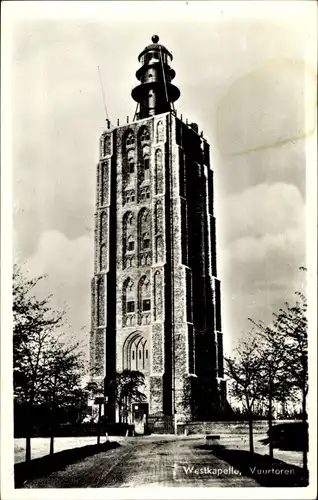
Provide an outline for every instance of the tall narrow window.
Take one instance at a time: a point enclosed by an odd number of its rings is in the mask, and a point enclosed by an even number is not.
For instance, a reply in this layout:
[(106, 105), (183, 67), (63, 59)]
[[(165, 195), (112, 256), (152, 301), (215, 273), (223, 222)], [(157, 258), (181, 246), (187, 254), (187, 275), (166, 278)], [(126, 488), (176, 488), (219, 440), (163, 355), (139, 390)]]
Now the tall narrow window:
[(159, 194), (163, 192), (163, 167), (162, 150), (158, 149), (155, 154), (155, 184), (156, 194)]
[(100, 240), (101, 242), (106, 241), (106, 240), (108, 236), (108, 215), (106, 211), (105, 211), (101, 213), (100, 222)]
[(163, 295), (162, 276), (160, 272), (161, 271), (156, 271), (154, 275), (154, 285), (153, 298), (154, 302), (153, 307), (153, 312), (154, 320), (159, 322), (162, 318), (163, 300)]
[(106, 244), (102, 244), (100, 248), (100, 269), (101, 271), (106, 269), (107, 259), (107, 251)]
[(123, 284), (123, 297), (122, 295), (123, 303), (123, 326), (133, 326), (135, 323), (135, 289), (133, 281), (128, 277)]
[(163, 225), (163, 209), (161, 200), (159, 200), (156, 202), (155, 209), (155, 231), (156, 233), (160, 233), (162, 231)]
[(156, 262), (160, 262), (164, 260), (163, 241), (163, 239), (160, 235), (156, 237), (156, 252), (155, 254)]
[(144, 180), (149, 180), (149, 158), (147, 157), (145, 158), (144, 159)]
[(151, 320), (151, 305), (150, 286), (150, 282), (147, 276), (143, 276), (139, 281), (138, 290), (138, 297), (139, 319), (139, 323), (143, 325), (149, 324)]
[(100, 276), (97, 287), (97, 301), (98, 309), (97, 313), (98, 321), (98, 325), (100, 326), (104, 325), (105, 321), (105, 287), (104, 278)]
[(150, 213), (148, 209), (144, 207), (140, 211), (138, 215), (138, 228), (137, 232), (138, 236), (138, 264), (141, 266), (147, 265), (151, 265), (152, 258), (152, 254), (151, 247), (152, 249), (151, 237), (151, 220)]
[(162, 121), (160, 120), (157, 125), (157, 142), (160, 142), (164, 140), (164, 127)]
[(110, 136), (106, 135), (104, 141), (104, 156), (112, 154), (111, 153), (111, 140)]
[(105, 161), (101, 166), (101, 204), (104, 205), (109, 203), (109, 197), (110, 177), (110, 172), (109, 168), (108, 161)]
[(123, 219), (123, 267), (129, 267), (133, 264), (131, 259), (132, 255), (135, 251), (135, 243), (136, 239), (135, 232), (135, 225), (134, 223), (135, 219), (134, 215), (130, 210), (124, 214)]

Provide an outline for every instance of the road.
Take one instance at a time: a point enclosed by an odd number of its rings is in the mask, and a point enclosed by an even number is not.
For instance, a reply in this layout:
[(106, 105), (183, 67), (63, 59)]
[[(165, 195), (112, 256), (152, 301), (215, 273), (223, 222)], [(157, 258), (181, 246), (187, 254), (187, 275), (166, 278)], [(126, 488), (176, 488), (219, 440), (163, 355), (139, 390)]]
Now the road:
[(146, 437), (128, 438), (121, 442), (121, 447), (105, 452), (99, 453), (66, 467), (64, 470), (52, 473), (46, 477), (30, 481), (25, 484), (25, 488), (41, 488), (134, 487), (198, 486), (221, 487), (259, 486), (252, 478), (242, 476), (240, 472), (225, 462), (215, 457), (205, 446), (204, 438), (165, 436), (144, 436)]

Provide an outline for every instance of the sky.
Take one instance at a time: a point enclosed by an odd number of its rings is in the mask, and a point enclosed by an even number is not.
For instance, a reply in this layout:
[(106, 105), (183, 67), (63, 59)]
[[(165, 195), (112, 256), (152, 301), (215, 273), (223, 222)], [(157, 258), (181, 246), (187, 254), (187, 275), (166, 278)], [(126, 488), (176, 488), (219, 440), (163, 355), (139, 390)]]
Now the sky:
[(305, 277), (298, 267), (306, 264), (306, 165), (306, 151), (314, 138), (316, 100), (316, 63), (309, 51), (313, 41), (312, 16), (306, 2), (267, 2), (267, 6), (251, 2), (80, 2), (77, 10), (59, 1), (50, 9), (50, 2), (36, 2), (33, 9), (19, 8), (11, 25), (12, 164), (14, 260), (23, 264), (31, 275), (47, 274), (39, 293), (52, 293), (53, 307), (67, 307), (67, 317), (71, 330), (87, 347), (90, 327), (90, 282), (93, 275), (93, 216), (95, 208), (96, 167), (98, 160), (99, 137), (105, 126), (105, 114), (97, 67), (100, 67), (109, 119), (124, 124), (127, 116), (134, 117), (135, 103), (130, 96), (132, 87), (136, 84), (135, 73), (139, 66), (137, 56), (156, 34), (173, 55), (172, 67), (176, 70), (175, 84), (180, 88), (181, 98), (175, 103), (178, 114), (198, 124), (211, 146), (211, 163), (215, 173), (215, 200), (217, 223), (218, 274), (222, 284), (222, 310), (225, 354), (230, 354), (241, 336), (252, 329), (248, 318), (270, 322), (273, 314), (286, 301), (293, 301), (295, 290), (303, 289)]

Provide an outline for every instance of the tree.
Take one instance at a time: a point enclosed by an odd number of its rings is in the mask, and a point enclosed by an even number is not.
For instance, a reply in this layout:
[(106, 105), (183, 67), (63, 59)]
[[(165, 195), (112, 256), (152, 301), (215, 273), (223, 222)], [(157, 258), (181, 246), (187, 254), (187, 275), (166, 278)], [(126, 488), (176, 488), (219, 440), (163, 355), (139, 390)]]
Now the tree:
[[(307, 302), (305, 296), (300, 292), (295, 292), (297, 299), (294, 305), (290, 305), (287, 301), (283, 308), (279, 309), (279, 313), (274, 313), (274, 319), (273, 323), (270, 327), (266, 327), (261, 323), (252, 322), (259, 328), (257, 334), (262, 340), (262, 349), (264, 360), (264, 376), (268, 381), (267, 390), (265, 386), (264, 393), (268, 399), (269, 423), (269, 431), (271, 427), (271, 418), (272, 404), (273, 400), (284, 401), (288, 398), (295, 399), (295, 390), (301, 393), (302, 407), (302, 418), (305, 429), (307, 428), (307, 411), (308, 377), (308, 343)], [(303, 468), (307, 470), (307, 448), (305, 445), (303, 455)], [(270, 456), (273, 456), (273, 450), (271, 440), (270, 443)]]
[[(263, 399), (267, 404), (268, 426), (269, 435), (271, 435), (272, 422), (273, 416), (273, 405), (274, 401), (282, 401), (291, 395), (292, 385), (285, 369), (286, 361), (286, 339), (281, 335), (277, 335), (275, 329), (265, 326), (262, 322), (257, 323), (251, 320), (258, 329), (255, 333), (258, 344), (258, 351), (263, 360), (262, 367), (262, 371), (260, 375), (261, 388)], [(269, 439), (269, 456), (273, 459), (273, 442)]]
[[(59, 408), (59, 414), (70, 406), (70, 402), (79, 397), (79, 375), (82, 368), (81, 356), (78, 350), (78, 345), (69, 346), (61, 340), (62, 334), (60, 329), (63, 325), (64, 312), (53, 310), (50, 305), (50, 296), (38, 300), (35, 294), (35, 287), (44, 276), (30, 279), (25, 277), (19, 267), (15, 265), (13, 273), (13, 342), (14, 376), (15, 418), (19, 419), (19, 413), (23, 413), (23, 421), (26, 438), (26, 461), (31, 460), (31, 439), (36, 421), (38, 416), (49, 415), (52, 421), (52, 408), (56, 415)], [(53, 450), (53, 444), (51, 440), (51, 450)]]
[(132, 371), (127, 369), (122, 372), (117, 372), (113, 377), (109, 378), (106, 382), (107, 391), (111, 394), (117, 406), (119, 414), (119, 422), (127, 423), (129, 414), (130, 414), (132, 402), (143, 402), (146, 398), (141, 389), (145, 386), (145, 379), (144, 374), (138, 371)]
[(84, 409), (87, 404), (87, 392), (81, 388), (81, 381), (84, 367), (79, 348), (79, 342), (69, 346), (62, 342), (58, 341), (50, 345), (44, 353), (43, 360), (46, 368), (40, 389), (43, 402), (48, 409), (50, 429), (50, 454), (54, 454), (54, 442), (55, 430), (65, 414), (69, 413), (75, 409), (77, 413)]
[(263, 397), (263, 390), (262, 381), (260, 375), (262, 372), (264, 365), (263, 359), (260, 355), (258, 347), (258, 342), (252, 333), (246, 338), (241, 340), (234, 352), (236, 354), (232, 357), (225, 358), (225, 373), (231, 378), (231, 385), (229, 391), (232, 396), (242, 402), (247, 413), (249, 428), (249, 438), (250, 452), (254, 453), (253, 432), (253, 416), (255, 404)]
[(31, 437), (34, 424), (34, 408), (39, 402), (39, 391), (44, 372), (43, 354), (50, 342), (50, 338), (53, 331), (62, 324), (63, 314), (52, 310), (49, 305), (50, 296), (39, 301), (33, 293), (35, 287), (40, 280), (44, 279), (43, 276), (30, 279), (24, 277), (21, 270), (18, 266), (14, 266), (13, 277), (13, 336), (14, 386), (15, 408), (23, 407), (25, 412), (26, 434), (26, 460), (31, 460)]
[[(273, 329), (278, 337), (284, 337), (286, 346), (284, 359), (285, 359), (284, 369), (292, 387), (300, 391), (302, 403), (302, 418), (304, 427), (307, 428), (307, 406), (308, 384), (308, 332), (307, 309), (307, 302), (305, 296), (300, 292), (295, 292), (297, 299), (294, 305), (290, 305), (287, 301), (275, 316), (274, 326)], [(303, 467), (306, 472), (308, 467), (307, 460), (307, 446), (305, 446), (303, 453)]]

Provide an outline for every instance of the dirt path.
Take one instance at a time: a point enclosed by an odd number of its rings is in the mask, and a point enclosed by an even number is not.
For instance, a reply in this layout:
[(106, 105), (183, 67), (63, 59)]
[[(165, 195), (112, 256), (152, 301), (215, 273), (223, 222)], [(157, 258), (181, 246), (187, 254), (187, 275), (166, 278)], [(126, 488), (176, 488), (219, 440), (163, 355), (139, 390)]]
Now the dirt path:
[(24, 486), (28, 488), (67, 488), (96, 487), (187, 486), (233, 487), (248, 486), (258, 486), (255, 480), (243, 476), (236, 470), (225, 462), (217, 458), (204, 448), (205, 439), (201, 438), (177, 438), (173, 436), (149, 436), (151, 437), (132, 438), (123, 443), (121, 447), (89, 457), (47, 477), (31, 481)]

